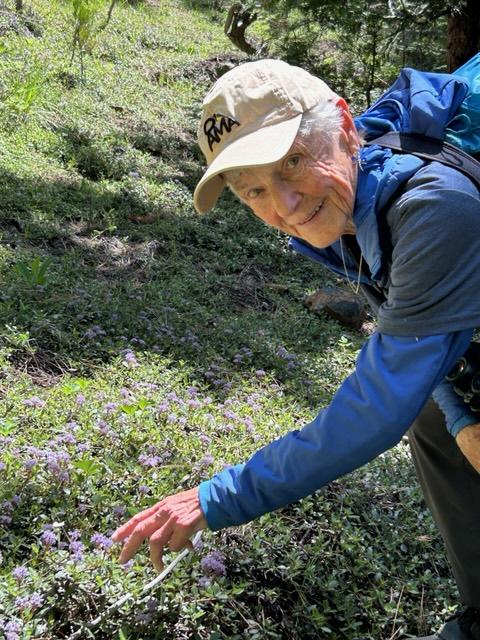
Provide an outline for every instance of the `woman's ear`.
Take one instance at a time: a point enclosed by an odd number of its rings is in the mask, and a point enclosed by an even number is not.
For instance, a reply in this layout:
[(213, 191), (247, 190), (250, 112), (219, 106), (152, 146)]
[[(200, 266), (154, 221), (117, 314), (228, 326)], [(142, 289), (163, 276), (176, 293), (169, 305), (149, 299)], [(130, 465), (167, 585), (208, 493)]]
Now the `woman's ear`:
[(360, 144), (360, 139), (347, 103), (343, 98), (339, 98), (336, 103), (336, 105), (342, 112), (342, 123), (341, 127), (346, 137), (346, 139), (349, 149), (352, 154), (358, 151)]

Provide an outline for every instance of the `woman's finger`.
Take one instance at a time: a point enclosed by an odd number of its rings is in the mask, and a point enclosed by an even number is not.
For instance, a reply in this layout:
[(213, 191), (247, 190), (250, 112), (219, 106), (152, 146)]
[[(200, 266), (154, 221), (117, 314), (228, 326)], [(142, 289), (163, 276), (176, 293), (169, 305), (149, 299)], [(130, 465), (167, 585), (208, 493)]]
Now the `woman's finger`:
[(123, 525), (118, 528), (112, 535), (111, 537), (114, 541), (118, 542), (123, 540), (131, 535), (135, 528), (145, 520), (155, 513), (160, 508), (161, 502), (159, 502), (147, 509), (138, 513), (129, 520)]
[(119, 561), (122, 564), (129, 561), (136, 553), (144, 540), (149, 537), (159, 528), (164, 524), (165, 518), (161, 512), (157, 511), (147, 519), (140, 522), (132, 532), (130, 536), (125, 543), (120, 554)]

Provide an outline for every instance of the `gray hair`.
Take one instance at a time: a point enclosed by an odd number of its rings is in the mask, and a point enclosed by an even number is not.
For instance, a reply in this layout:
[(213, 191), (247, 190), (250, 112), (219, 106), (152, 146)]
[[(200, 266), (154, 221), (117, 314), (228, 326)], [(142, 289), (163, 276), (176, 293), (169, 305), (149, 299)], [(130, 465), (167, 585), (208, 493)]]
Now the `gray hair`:
[(312, 137), (318, 141), (326, 144), (331, 143), (340, 130), (342, 123), (342, 111), (338, 106), (329, 101), (322, 101), (304, 113), (303, 114), (299, 129), (297, 134), (304, 144), (308, 144), (307, 140)]

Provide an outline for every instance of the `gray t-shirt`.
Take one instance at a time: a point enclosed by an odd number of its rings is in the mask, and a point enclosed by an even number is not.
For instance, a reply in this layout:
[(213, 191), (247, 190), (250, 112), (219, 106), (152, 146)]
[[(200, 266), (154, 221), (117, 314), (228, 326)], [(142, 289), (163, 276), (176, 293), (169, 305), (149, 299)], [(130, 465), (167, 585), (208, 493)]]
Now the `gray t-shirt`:
[(389, 278), (387, 299), (378, 307), (378, 328), (381, 333), (400, 336), (420, 336), (457, 331), (480, 326), (480, 192), (470, 179), (452, 168), (432, 161), (416, 173), (406, 184), (402, 193), (384, 213), (389, 228), (393, 248)]

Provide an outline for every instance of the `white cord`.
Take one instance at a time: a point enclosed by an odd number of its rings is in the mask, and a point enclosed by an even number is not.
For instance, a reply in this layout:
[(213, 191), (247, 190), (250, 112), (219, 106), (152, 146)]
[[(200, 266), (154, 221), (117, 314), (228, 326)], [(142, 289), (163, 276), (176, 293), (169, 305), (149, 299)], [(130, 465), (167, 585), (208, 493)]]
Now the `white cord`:
[[(175, 567), (184, 557), (190, 553), (190, 549), (185, 547), (176, 557), (158, 576), (145, 585), (137, 598), (130, 593), (126, 594), (106, 609), (96, 618), (90, 622), (84, 624), (75, 632), (65, 640), (75, 640), (81, 637), (84, 632), (89, 632), (96, 627), (110, 614), (117, 610), (130, 599), (136, 600), (139, 604), (154, 587), (165, 579), (172, 571)], [(200, 540), (202, 532), (198, 531), (192, 539), (192, 543), (194, 547)]]
[(363, 260), (363, 255), (364, 254), (360, 253), (360, 257), (357, 281), (355, 285), (352, 282), (349, 277), (344, 256), (343, 245), (342, 237), (340, 235), (340, 243), (341, 255), (345, 274), (349, 286), (355, 294), (358, 294), (360, 287), (361, 272)]

